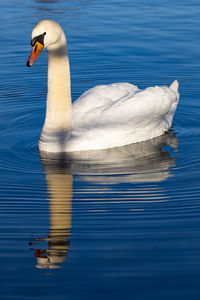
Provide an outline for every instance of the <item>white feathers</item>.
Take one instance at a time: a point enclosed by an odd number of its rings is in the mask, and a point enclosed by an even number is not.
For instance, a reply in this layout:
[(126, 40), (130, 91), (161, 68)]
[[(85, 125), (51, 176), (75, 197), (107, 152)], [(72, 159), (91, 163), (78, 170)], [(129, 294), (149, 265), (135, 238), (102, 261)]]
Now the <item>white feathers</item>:
[(178, 98), (175, 92), (170, 87), (151, 87), (144, 90), (140, 90), (135, 86), (128, 83), (119, 83), (103, 86), (98, 86), (86, 92), (78, 99), (74, 102), (72, 112), (72, 121), (70, 133), (71, 134), (66, 145), (66, 151), (93, 150), (111, 148), (147, 140), (160, 135), (167, 131), (171, 126), (173, 116), (178, 102)]
[(177, 93), (178, 91), (179, 84), (177, 80), (174, 80), (170, 86), (170, 87), (173, 91)]

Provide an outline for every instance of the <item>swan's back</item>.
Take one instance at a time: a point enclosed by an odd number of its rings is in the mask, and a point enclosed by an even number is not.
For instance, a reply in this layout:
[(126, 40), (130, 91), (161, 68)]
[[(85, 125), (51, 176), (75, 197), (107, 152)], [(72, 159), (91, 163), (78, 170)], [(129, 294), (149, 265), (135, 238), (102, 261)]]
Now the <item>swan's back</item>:
[(134, 85), (127, 83), (113, 83), (115, 84), (100, 85), (90, 89), (81, 95), (73, 104), (73, 114), (72, 125), (73, 129), (78, 128), (83, 128), (93, 126), (95, 122), (99, 120), (102, 126), (103, 124), (103, 119), (105, 118), (105, 114), (109, 111), (112, 112), (112, 106), (116, 104), (117, 102), (121, 102), (123, 98), (127, 98), (129, 95), (133, 95), (139, 91), (138, 87)]
[(178, 90), (178, 84), (176, 80), (170, 87), (151, 87), (144, 90), (140, 90), (135, 86), (128, 83), (121, 83), (98, 86), (89, 90), (74, 102), (73, 107), (71, 130), (71, 135), (66, 145), (66, 151), (92, 150), (110, 148), (143, 141), (153, 138), (162, 134), (170, 128), (179, 97)]

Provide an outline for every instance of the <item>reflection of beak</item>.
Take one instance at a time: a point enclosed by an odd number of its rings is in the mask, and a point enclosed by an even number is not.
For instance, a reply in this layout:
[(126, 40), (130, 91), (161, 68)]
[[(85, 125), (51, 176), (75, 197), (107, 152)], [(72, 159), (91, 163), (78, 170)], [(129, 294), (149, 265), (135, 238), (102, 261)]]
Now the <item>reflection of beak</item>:
[(26, 64), (29, 67), (31, 67), (34, 63), (38, 57), (40, 53), (43, 49), (44, 47), (40, 42), (36, 42), (32, 49), (32, 51), (30, 55)]

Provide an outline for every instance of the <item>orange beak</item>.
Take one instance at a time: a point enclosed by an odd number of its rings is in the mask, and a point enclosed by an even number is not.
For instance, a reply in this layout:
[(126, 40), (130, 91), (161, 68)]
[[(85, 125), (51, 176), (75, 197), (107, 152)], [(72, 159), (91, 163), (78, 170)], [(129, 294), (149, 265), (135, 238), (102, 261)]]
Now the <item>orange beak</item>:
[(26, 64), (29, 67), (31, 67), (34, 63), (38, 57), (40, 53), (43, 49), (44, 47), (41, 43), (37, 41), (34, 46), (33, 45), (32, 51), (30, 55)]

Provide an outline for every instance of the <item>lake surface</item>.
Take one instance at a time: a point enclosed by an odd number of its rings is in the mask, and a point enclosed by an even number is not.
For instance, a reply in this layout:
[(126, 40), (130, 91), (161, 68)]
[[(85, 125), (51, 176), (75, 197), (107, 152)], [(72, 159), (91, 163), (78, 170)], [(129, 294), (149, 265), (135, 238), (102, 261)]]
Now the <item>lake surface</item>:
[[(61, 1), (51, 0), (1, 0), (1, 43), (0, 52), (1, 61), (0, 76), (0, 179), (0, 256), (1, 260), (0, 285), (0, 299), (7, 299), (146, 299), (199, 299), (200, 295), (200, 91), (200, 2), (195, 0), (187, 1), (104, 0), (100, 1), (81, 0)], [(109, 151), (101, 151), (90, 156), (78, 157), (69, 160), (40, 157), (37, 148), (37, 143), (44, 120), (46, 93), (47, 59), (45, 50), (31, 69), (25, 67), (31, 49), (30, 42), (32, 28), (43, 18), (54, 19), (62, 25), (67, 35), (71, 69), (73, 101), (86, 90), (96, 85), (117, 82), (129, 82), (142, 88), (155, 85), (168, 85), (176, 78), (180, 83), (180, 102), (175, 116), (171, 133), (147, 142)]]

